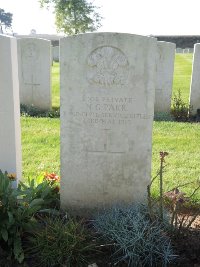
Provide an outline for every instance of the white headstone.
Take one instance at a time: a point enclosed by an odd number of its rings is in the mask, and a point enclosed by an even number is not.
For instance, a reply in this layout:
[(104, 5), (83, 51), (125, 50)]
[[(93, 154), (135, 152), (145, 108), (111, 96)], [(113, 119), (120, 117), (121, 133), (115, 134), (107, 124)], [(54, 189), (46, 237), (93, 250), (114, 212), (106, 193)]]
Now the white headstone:
[(119, 33), (89, 33), (61, 39), (60, 46), (61, 90), (61, 171), (62, 175), (61, 186), (61, 203), (62, 207), (81, 213), (112, 205), (116, 203), (130, 203), (144, 199), (151, 174), (152, 126), (154, 111), (155, 77), (155, 65), (157, 42), (155, 38)]
[(59, 46), (56, 46), (52, 47), (53, 61), (58, 62), (59, 62)]
[(48, 40), (33, 38), (24, 38), (22, 39), (18, 39), (18, 54), (19, 70), (20, 92), (20, 103), (28, 105), (34, 105), (34, 106), (44, 110), (48, 110), (51, 109), (51, 42)]
[(183, 53), (183, 49), (181, 48), (176, 48), (176, 53)]
[(189, 48), (185, 48), (184, 50), (183, 48), (183, 53), (189, 53)]
[(174, 43), (164, 42), (158, 42), (157, 45), (158, 45), (157, 62), (157, 73), (156, 82), (155, 103), (155, 108), (154, 112), (164, 112), (168, 113), (170, 112), (171, 104), (171, 99), (173, 83), (174, 64), (175, 56), (175, 50), (176, 46)]
[(190, 92), (190, 99), (189, 101), (191, 108), (192, 106), (191, 115), (195, 115), (197, 113), (197, 109), (200, 109), (200, 43), (196, 43), (198, 44), (195, 44), (194, 49), (193, 61), (192, 74)]
[(17, 42), (15, 38), (6, 36), (0, 35), (0, 168), (3, 172), (6, 171), (10, 173), (15, 173), (17, 177), (17, 181), (21, 179), (21, 142), (20, 119), (19, 89), (18, 71), (17, 54)]

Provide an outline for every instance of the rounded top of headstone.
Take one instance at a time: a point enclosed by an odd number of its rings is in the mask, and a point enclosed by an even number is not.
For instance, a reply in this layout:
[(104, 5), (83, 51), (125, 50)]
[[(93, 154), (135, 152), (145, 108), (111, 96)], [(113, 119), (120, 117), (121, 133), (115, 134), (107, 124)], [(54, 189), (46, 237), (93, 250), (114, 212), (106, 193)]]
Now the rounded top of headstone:
[(30, 34), (32, 35), (36, 34), (36, 30), (35, 29), (31, 29)]

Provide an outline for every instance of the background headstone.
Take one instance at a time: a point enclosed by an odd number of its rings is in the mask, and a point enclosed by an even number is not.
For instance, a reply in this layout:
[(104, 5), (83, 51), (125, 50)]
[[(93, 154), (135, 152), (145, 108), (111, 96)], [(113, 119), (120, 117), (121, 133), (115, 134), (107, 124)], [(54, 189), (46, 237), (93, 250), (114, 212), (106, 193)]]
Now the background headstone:
[(113, 33), (91, 33), (63, 38), (60, 42), (61, 97), (61, 204), (63, 209), (67, 208), (78, 213), (86, 213), (99, 208), (110, 206), (116, 203), (130, 203), (144, 199), (147, 187), (150, 181), (151, 171), (152, 137), (152, 126), (154, 111), (155, 81), (155, 68), (157, 41), (153, 38), (129, 34)]
[(200, 109), (200, 43), (196, 43), (194, 47), (193, 61), (192, 72), (191, 84), (190, 91), (190, 99), (189, 101), (191, 108), (192, 106), (191, 115), (195, 115), (197, 113), (197, 109)]
[(183, 49), (181, 48), (176, 48), (176, 53), (183, 53)]
[(59, 62), (59, 46), (56, 46), (52, 47), (53, 61), (58, 62)]
[(189, 53), (189, 48), (185, 48), (184, 50), (183, 48), (183, 53)]
[(51, 110), (51, 41), (47, 40), (35, 38), (24, 38), (22, 39), (18, 39), (18, 53), (19, 71), (20, 93), (20, 104), (33, 105), (41, 109), (46, 110)]
[(0, 168), (3, 172), (7, 171), (10, 173), (15, 173), (17, 177), (17, 181), (21, 179), (21, 142), (20, 119), (19, 89), (18, 71), (17, 54), (17, 42), (15, 38), (6, 36), (0, 35)]
[(158, 47), (157, 54), (157, 70), (156, 81), (155, 102), (155, 107), (154, 112), (164, 112), (169, 113), (170, 111), (171, 103), (171, 99), (173, 83), (174, 64), (175, 56), (175, 50), (176, 46), (174, 43), (164, 42), (160, 41), (162, 42), (157, 42)]

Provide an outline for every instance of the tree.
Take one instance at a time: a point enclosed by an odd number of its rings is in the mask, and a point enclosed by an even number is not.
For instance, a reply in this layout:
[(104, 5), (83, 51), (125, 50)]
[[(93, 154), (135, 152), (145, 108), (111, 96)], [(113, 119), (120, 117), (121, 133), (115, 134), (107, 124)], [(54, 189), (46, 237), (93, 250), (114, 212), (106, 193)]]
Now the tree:
[(52, 3), (54, 4), (54, 11), (56, 15), (56, 24), (58, 31), (61, 31), (70, 35), (73, 34), (84, 33), (88, 31), (92, 32), (93, 31), (97, 30), (101, 25), (100, 20), (101, 22), (102, 17), (96, 11), (98, 8), (91, 3), (86, 0), (39, 0), (41, 7), (48, 6)]
[(11, 13), (7, 12), (5, 12), (5, 10), (0, 8), (0, 32), (4, 33), (3, 32), (3, 27), (6, 31), (7, 28), (11, 28), (12, 26), (12, 17), (13, 15)]

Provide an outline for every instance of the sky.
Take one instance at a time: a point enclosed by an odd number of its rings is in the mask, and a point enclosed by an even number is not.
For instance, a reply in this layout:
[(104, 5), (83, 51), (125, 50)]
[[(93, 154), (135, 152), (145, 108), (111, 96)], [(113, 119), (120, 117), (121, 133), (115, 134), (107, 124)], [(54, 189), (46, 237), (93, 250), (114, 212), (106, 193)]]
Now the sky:
[[(97, 31), (108, 32), (121, 32), (145, 35), (200, 35), (200, 0), (122, 0), (94, 0), (94, 4), (101, 7), (99, 12), (104, 19), (102, 21), (102, 27)], [(41, 10), (38, 0), (0, 0), (0, 8), (4, 9), (7, 12), (13, 13), (13, 32), (20, 34), (30, 34), (31, 29), (35, 29), (37, 33), (43, 33), (52, 34), (56, 33), (55, 21), (55, 17), (53, 13), (53, 9), (48, 10), (44, 8)]]

